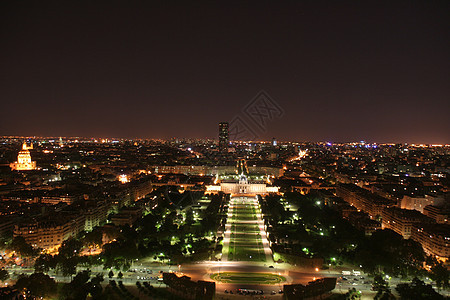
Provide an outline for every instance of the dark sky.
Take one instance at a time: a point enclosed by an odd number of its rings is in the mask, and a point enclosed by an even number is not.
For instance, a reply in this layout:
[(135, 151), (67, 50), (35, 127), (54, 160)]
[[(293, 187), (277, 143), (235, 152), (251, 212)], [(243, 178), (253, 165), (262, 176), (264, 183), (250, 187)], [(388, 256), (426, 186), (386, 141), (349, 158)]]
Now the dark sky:
[(283, 109), (284, 114), (271, 120), (256, 134), (260, 139), (350, 141), (450, 143), (450, 1), (337, 1), (283, 2), (279, 1), (205, 2), (190, 1), (191, 5), (160, 2), (102, 1), (29, 1), (3, 1), (0, 5), (0, 88), (1, 105), (0, 134), (9, 135), (133, 137), (152, 138), (191, 137), (217, 137), (217, 123), (242, 115), (243, 108), (263, 89)]

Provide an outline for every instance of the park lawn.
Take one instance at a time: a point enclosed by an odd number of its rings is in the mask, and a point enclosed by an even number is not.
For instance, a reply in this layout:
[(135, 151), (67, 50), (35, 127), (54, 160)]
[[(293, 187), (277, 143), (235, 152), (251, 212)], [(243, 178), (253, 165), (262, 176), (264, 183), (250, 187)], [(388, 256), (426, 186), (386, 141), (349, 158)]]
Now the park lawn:
[(262, 243), (260, 239), (250, 239), (238, 239), (230, 241), (230, 244), (228, 258), (229, 260), (242, 261), (256, 261), (265, 262), (266, 259)]
[(211, 274), (211, 279), (221, 282), (226, 283), (237, 283), (258, 284), (278, 284), (287, 280), (285, 277), (276, 274), (264, 273), (249, 273), (227, 272)]
[(232, 223), (232, 224), (231, 228), (232, 232), (254, 233), (260, 233), (260, 230), (258, 225), (256, 224), (248, 224), (236, 223)]
[(256, 222), (245, 223), (245, 222), (257, 220), (256, 212), (257, 213), (256, 206), (252, 203), (248, 203), (244, 204), (236, 202), (232, 210), (232, 216), (229, 221), (231, 224), (231, 232), (230, 241), (228, 249), (228, 259), (236, 261), (258, 261), (265, 262), (266, 259), (258, 225)]

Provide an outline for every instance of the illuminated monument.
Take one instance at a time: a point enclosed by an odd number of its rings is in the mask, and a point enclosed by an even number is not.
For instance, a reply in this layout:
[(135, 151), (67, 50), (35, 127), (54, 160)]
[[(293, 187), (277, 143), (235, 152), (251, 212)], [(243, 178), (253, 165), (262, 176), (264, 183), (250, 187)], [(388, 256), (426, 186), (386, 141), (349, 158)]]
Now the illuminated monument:
[(219, 176), (218, 175), (213, 185), (206, 186), (207, 192), (214, 193), (220, 192), (220, 191), (234, 195), (262, 195), (270, 193), (279, 193), (279, 187), (272, 186), (268, 175), (264, 176), (254, 176), (250, 175), (248, 169), (246, 161), (244, 159), (240, 159), (237, 163), (236, 168), (236, 174), (230, 175), (222, 175), (223, 178), (219, 180)]
[(22, 146), (22, 150), (20, 151), (19, 152), (18, 157), (16, 162), (10, 164), (11, 169), (20, 171), (25, 170), (32, 170), (36, 169), (36, 162), (31, 160), (31, 157), (29, 149), (32, 149), (32, 144), (29, 148), (26, 143), (25, 141)]

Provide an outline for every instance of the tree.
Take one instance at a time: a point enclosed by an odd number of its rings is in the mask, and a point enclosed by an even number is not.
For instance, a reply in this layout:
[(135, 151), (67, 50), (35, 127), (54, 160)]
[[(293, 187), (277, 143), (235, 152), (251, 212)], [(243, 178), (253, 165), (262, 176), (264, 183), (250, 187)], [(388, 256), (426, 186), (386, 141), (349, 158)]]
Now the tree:
[(0, 281), (5, 281), (10, 278), (8, 271), (4, 269), (0, 269)]
[(11, 243), (8, 248), (13, 251), (14, 251), (18, 254), (23, 257), (33, 257), (37, 255), (38, 255), (39, 251), (35, 249), (29, 244), (26, 241), (22, 236), (16, 236), (18, 237), (14, 237)]
[(351, 300), (361, 299), (361, 293), (354, 288), (350, 289), (349, 290), (345, 295), (347, 297), (344, 299)]
[(59, 247), (58, 255), (67, 258), (76, 257), (74, 256), (79, 256), (82, 246), (82, 242), (72, 238), (69, 238), (63, 242), (60, 248)]
[(36, 260), (34, 266), (36, 274), (37, 273), (48, 273), (49, 270), (52, 269), (56, 268), (57, 261), (56, 258), (49, 254), (41, 254)]
[(64, 241), (59, 249), (59, 254), (56, 256), (57, 260), (57, 265), (59, 269), (62, 272), (63, 276), (71, 276), (75, 274), (77, 265), (80, 261), (79, 259), (80, 251), (82, 247), (82, 243), (80, 241), (70, 238), (68, 240)]
[(384, 291), (380, 291), (375, 295), (374, 300), (394, 300), (397, 298), (391, 293), (390, 289), (388, 289)]
[(60, 294), (60, 298), (65, 299), (86, 299), (90, 289), (90, 285), (88, 282), (90, 278), (90, 271), (80, 271), (71, 281), (71, 282), (64, 285)]
[(100, 228), (94, 228), (94, 230), (88, 233), (86, 233), (83, 239), (83, 244), (88, 247), (92, 247), (101, 246), (102, 244), (102, 240), (103, 234)]
[(103, 282), (103, 275), (97, 275), (90, 279), (90, 271), (81, 271), (74, 277), (70, 283), (65, 284), (60, 294), (60, 299), (86, 299), (89, 294), (92, 296), (92, 299), (110, 299), (102, 296), (103, 289), (100, 282)]
[(71, 258), (61, 258), (59, 262), (58, 263), (58, 267), (64, 277), (68, 277), (74, 275), (76, 272), (76, 268), (78, 263), (78, 259), (77, 257), (73, 257)]
[(102, 255), (104, 259), (104, 266), (107, 268), (114, 267), (118, 270), (122, 268), (123, 269), (129, 268), (130, 264), (130, 261), (140, 257), (140, 254), (134, 241), (129, 241), (127, 242), (123, 240), (120, 240), (115, 242), (109, 243), (103, 246), (104, 251)]
[(91, 283), (90, 292), (93, 298), (94, 299), (98, 299), (101, 297), (103, 290), (101, 283), (102, 282), (104, 281), (103, 277), (101, 274), (97, 274), (96, 276), (91, 279)]
[(400, 299), (408, 300), (413, 299), (417, 300), (428, 299), (444, 299), (444, 297), (435, 291), (430, 284), (426, 284), (422, 281), (415, 277), (410, 284), (406, 283), (397, 285), (396, 289), (400, 296)]
[(31, 296), (38, 297), (46, 297), (51, 295), (55, 293), (57, 285), (55, 281), (49, 276), (42, 273), (34, 273), (29, 276), (24, 275), (20, 276), (15, 285), (17, 289), (21, 290), (26, 289)]
[(446, 267), (443, 266), (442, 263), (437, 263), (439, 264), (435, 264), (431, 269), (431, 272), (430, 277), (435, 281), (438, 288), (447, 288), (449, 285), (449, 272)]
[(382, 276), (378, 274), (374, 277), (373, 288), (374, 290), (379, 291), (383, 291), (388, 289), (389, 287), (389, 285)]
[(412, 240), (405, 240), (399, 235), (393, 231), (385, 229), (374, 232), (371, 237), (366, 239), (361, 242), (356, 250), (355, 257), (356, 263), (362, 265), (364, 271), (373, 274), (385, 272), (391, 275), (406, 277), (412, 275), (418, 275), (422, 265), (425, 260), (425, 256), (422, 247), (416, 242)]

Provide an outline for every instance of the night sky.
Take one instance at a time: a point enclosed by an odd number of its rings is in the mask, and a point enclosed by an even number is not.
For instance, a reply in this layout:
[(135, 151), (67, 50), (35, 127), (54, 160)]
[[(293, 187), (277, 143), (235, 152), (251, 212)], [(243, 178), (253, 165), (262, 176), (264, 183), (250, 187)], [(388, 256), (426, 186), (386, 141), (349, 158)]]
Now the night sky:
[(256, 135), (261, 139), (328, 141), (350, 141), (440, 143), (450, 143), (450, 1), (333, 1), (287, 2), (282, 5), (278, 1), (206, 2), (191, 1), (191, 5), (168, 5), (164, 1), (141, 5), (147, 2), (75, 1), (2, 1), (0, 5), (0, 88), (1, 106), (0, 135), (65, 136), (147, 138), (217, 138), (219, 121), (230, 121), (241, 114), (245, 106), (262, 90), (266, 91), (284, 112), (280, 117), (272, 118)]

